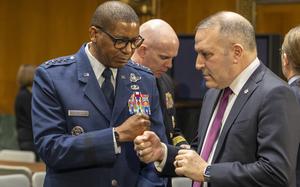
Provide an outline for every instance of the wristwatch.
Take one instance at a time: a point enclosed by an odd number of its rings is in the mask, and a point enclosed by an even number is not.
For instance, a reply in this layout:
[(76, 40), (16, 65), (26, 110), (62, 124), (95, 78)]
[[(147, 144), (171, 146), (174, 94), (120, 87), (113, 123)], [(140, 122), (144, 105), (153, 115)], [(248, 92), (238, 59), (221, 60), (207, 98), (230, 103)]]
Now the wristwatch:
[(210, 171), (211, 167), (212, 166), (208, 165), (205, 170), (203, 175), (204, 177), (204, 182), (209, 182), (211, 178), (211, 172)]

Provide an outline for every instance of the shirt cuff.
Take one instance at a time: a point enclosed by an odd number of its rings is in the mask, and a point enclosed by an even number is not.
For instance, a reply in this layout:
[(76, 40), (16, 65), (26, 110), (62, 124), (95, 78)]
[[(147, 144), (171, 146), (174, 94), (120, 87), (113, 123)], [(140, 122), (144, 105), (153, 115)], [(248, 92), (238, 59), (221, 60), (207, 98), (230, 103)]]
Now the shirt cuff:
[(113, 139), (114, 145), (115, 154), (120, 154), (121, 152), (121, 146), (118, 146), (115, 136), (115, 132), (114, 134), (115, 130), (115, 128), (112, 128)]
[(156, 169), (158, 172), (162, 172), (163, 169), (166, 163), (167, 157), (167, 146), (163, 143), (161, 143), (163, 147), (164, 155), (163, 160), (161, 162), (157, 161), (154, 162), (154, 165)]

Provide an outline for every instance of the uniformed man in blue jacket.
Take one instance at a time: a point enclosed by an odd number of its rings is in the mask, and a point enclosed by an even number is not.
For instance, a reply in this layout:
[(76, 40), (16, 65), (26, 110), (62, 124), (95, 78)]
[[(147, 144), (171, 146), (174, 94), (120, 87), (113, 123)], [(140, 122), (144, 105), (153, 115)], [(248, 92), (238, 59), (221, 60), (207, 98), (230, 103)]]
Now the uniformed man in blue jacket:
[(92, 18), (89, 30), (90, 42), (83, 45), (76, 54), (47, 61), (38, 68), (35, 76), (33, 88), (32, 113), (34, 140), (38, 153), (47, 166), (47, 172), (44, 187), (79, 187), (83, 186), (94, 187), (101, 187), (114, 186), (129, 187), (140, 186), (144, 187), (157, 186), (164, 186), (164, 180), (157, 177), (152, 164), (142, 164), (135, 153), (132, 141), (137, 136), (150, 129), (159, 135), (162, 140), (166, 140), (159, 100), (155, 79), (149, 69), (137, 64), (128, 61), (136, 48), (142, 44), (143, 39), (139, 34), (139, 21), (137, 15), (131, 7), (118, 1), (109, 1), (100, 5), (96, 10)]

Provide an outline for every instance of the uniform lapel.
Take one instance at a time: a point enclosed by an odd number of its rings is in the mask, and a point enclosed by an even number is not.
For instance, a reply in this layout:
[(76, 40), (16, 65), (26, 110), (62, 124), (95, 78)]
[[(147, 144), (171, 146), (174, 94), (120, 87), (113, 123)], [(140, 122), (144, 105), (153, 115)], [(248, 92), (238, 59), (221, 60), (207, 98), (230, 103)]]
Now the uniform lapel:
[(197, 152), (200, 153), (204, 140), (209, 124), (212, 114), (213, 116), (214, 109), (218, 101), (219, 96), (221, 92), (222, 91), (218, 90), (214, 89), (215, 90), (208, 90), (212, 93), (206, 94), (205, 98), (206, 96), (205, 102), (204, 102), (202, 107), (198, 130), (198, 134), (199, 144)]
[(258, 85), (258, 82), (262, 79), (265, 68), (265, 66), (264, 65), (260, 65), (255, 72), (251, 75), (249, 79), (243, 87), (240, 92), (234, 103), (225, 123), (220, 136), (218, 142), (214, 155), (212, 162), (213, 164), (218, 157), (218, 156), (229, 131), (234, 122), (241, 111), (245, 104), (251, 96), (253, 92), (254, 92)]
[[(133, 92), (129, 89), (131, 83), (129, 80), (129, 74), (128, 69), (125, 65), (125, 67), (119, 69), (118, 72), (116, 82), (116, 89), (115, 94), (116, 92), (113, 111), (113, 116), (119, 116), (121, 113), (128, 105), (127, 103), (131, 93)], [(113, 125), (118, 118), (114, 117), (112, 119), (116, 120), (112, 123)]]
[(108, 121), (110, 121), (112, 112), (106, 101), (105, 97), (100, 87), (89, 61), (84, 50), (85, 45), (83, 45), (80, 50), (76, 55), (78, 60), (78, 64), (77, 68), (78, 74), (78, 80), (83, 83), (83, 92), (91, 102), (105, 117)]

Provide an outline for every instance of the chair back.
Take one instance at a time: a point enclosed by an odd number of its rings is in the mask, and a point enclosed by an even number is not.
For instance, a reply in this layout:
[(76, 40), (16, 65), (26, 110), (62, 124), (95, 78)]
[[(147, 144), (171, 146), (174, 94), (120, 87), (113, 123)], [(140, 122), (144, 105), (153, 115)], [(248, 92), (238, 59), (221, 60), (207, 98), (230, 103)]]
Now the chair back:
[(22, 166), (12, 166), (4, 165), (0, 165), (0, 175), (5, 175), (18, 174), (22, 174), (28, 178), (30, 181), (32, 177), (32, 172), (29, 168)]
[(47, 172), (35, 172), (32, 177), (32, 187), (43, 187), (45, 177), (46, 173)]
[(34, 153), (35, 152), (29, 151), (14, 150), (2, 149), (4, 150), (0, 150), (0, 160), (15, 161), (25, 162), (34, 163), (36, 158), (34, 157), (36, 157)]
[(192, 180), (186, 177), (173, 177), (172, 180), (172, 187), (191, 187), (192, 185)]
[(0, 181), (1, 187), (30, 187), (30, 183), (29, 178), (22, 174), (13, 174), (11, 175), (6, 175), (0, 176)]

